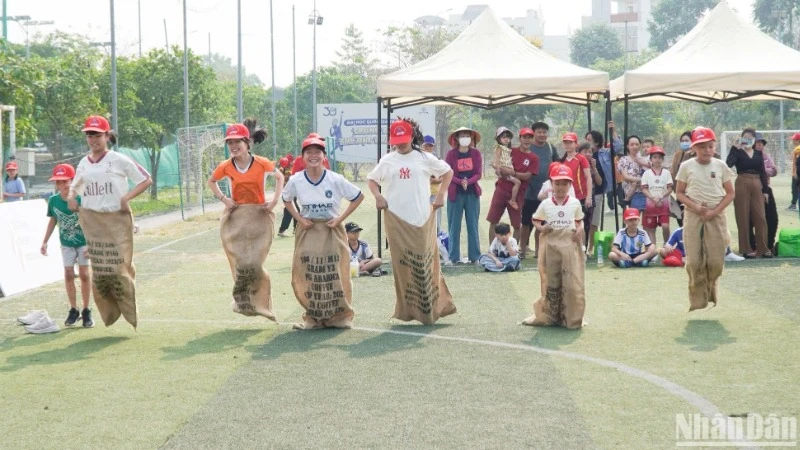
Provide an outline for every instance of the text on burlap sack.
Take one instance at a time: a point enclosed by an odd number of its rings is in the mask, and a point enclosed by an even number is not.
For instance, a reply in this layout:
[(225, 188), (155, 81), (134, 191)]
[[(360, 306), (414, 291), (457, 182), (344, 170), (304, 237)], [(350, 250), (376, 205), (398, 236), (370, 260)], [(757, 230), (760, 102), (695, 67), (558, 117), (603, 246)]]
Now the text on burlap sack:
[(122, 299), (124, 295), (124, 287), (119, 277), (119, 273), (118, 266), (122, 265), (126, 263), (124, 256), (120, 254), (117, 243), (111, 242), (106, 242), (94, 240), (87, 240), (88, 253), (92, 263), (93, 282), (98, 292), (104, 297), (110, 299)]
[(255, 308), (251, 302), (251, 297), (257, 293), (259, 285), (260, 268), (248, 267), (250, 268), (243, 268), (237, 267), (233, 291), (233, 297), (239, 311), (244, 314), (251, 313), (255, 313)]
[(405, 287), (404, 300), (406, 304), (417, 309), (424, 314), (430, 314), (439, 296), (439, 288), (438, 283), (434, 285), (432, 272), (434, 254), (429, 251), (422, 253), (417, 253), (411, 250), (406, 249), (401, 257), (400, 264), (409, 268), (411, 275), (409, 281)]
[(335, 254), (320, 256), (301, 256), (301, 264), (305, 265), (305, 274), (306, 290), (304, 294), (308, 302), (307, 315), (315, 319), (328, 319), (346, 310), (343, 306), (345, 300), (345, 296), (342, 285), (339, 271), (340, 256)]

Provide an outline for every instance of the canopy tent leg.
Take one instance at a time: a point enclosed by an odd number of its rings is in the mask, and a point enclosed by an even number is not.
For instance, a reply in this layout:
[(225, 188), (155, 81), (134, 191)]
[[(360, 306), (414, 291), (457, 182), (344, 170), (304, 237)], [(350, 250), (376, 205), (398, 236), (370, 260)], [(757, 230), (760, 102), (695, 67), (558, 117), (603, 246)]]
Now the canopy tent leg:
[[(381, 97), (377, 97), (377, 145), (376, 143), (377, 150), (377, 161), (380, 162), (381, 156), (382, 119), (382, 101)], [(382, 258), (382, 248), (381, 244), (382, 230), (382, 221), (381, 211), (377, 210), (377, 244), (378, 257)]]
[[(392, 110), (391, 97), (387, 102), (387, 122), (386, 120), (387, 126), (386, 130), (387, 154), (390, 149), (390, 134), (391, 116)], [(389, 250), (388, 236), (385, 240), (385, 248)], [(380, 210), (378, 214), (382, 213)], [(380, 247), (380, 240), (379, 245)]]
[(615, 198), (616, 194), (616, 167), (615, 158), (616, 154), (614, 146), (614, 142), (609, 125), (612, 120), (612, 105), (610, 91), (606, 91), (605, 94), (606, 99), (605, 122), (605, 135), (609, 142), (610, 154), (612, 168), (611, 173), (611, 182), (610, 186), (614, 202), (615, 232), (619, 232), (618, 199)]
[(592, 122), (591, 101), (591, 96), (588, 92), (586, 95), (587, 99), (587, 128), (590, 132), (592, 129)]

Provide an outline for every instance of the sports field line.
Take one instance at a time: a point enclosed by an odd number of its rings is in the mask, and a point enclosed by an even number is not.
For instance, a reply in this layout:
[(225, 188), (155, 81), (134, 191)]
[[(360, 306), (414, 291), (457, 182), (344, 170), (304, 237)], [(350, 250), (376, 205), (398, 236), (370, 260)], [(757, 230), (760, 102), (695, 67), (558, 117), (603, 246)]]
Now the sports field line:
[(211, 231), (220, 229), (218, 226), (200, 232), (171, 241), (151, 248), (140, 253), (144, 254), (153, 252), (167, 247), (179, 242), (200, 236)]

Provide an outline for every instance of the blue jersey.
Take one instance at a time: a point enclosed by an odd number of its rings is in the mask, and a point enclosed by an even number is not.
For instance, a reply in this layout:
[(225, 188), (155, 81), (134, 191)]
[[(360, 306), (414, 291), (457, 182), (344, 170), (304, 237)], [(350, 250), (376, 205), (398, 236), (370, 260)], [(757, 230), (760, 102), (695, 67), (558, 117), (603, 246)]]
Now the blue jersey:
[(685, 252), (683, 234), (683, 229), (678, 227), (671, 235), (667, 243), (674, 248), (680, 251), (680, 252), (685, 258)]
[(647, 247), (651, 245), (650, 239), (646, 232), (640, 228), (637, 229), (636, 235), (632, 237), (628, 235), (625, 227), (617, 233), (613, 242), (613, 245), (619, 247), (622, 252), (629, 255), (637, 255), (645, 252)]

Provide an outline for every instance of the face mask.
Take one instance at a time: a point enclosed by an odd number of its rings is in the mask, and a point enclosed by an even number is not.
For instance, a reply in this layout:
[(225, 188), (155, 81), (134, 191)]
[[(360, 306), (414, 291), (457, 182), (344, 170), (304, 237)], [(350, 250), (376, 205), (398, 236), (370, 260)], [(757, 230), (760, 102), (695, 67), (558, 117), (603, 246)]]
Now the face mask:
[(459, 144), (462, 146), (469, 146), (471, 142), (471, 137), (460, 137), (458, 140)]
[(680, 146), (681, 150), (685, 151), (690, 149), (691, 145), (691, 143), (689, 142), (680, 142)]

